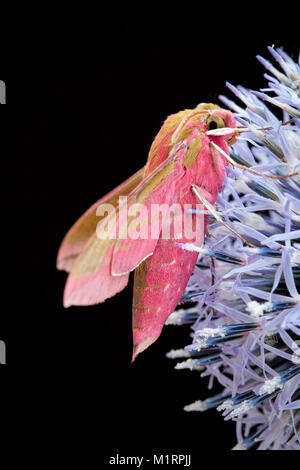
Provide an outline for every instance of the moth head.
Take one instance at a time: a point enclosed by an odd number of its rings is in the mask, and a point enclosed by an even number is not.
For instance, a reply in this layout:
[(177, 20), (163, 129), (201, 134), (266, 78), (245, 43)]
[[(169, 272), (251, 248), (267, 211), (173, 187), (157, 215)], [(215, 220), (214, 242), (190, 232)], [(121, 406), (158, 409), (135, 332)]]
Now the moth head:
[[(174, 144), (185, 139), (192, 131), (193, 127), (198, 127), (201, 133), (205, 133), (207, 131), (213, 131), (222, 127), (231, 128), (235, 128), (236, 122), (233, 114), (229, 111), (223, 109), (218, 106), (211, 103), (202, 103), (192, 110), (185, 110), (171, 116), (166, 122), (166, 131), (171, 129), (172, 127), (175, 129), (171, 138), (171, 144)], [(234, 130), (232, 133), (229, 132), (221, 138), (228, 141), (234, 134)]]
[[(235, 129), (236, 127), (236, 120), (233, 114), (229, 111), (220, 108), (218, 109), (211, 110), (205, 120), (205, 124), (207, 131), (212, 131), (223, 128), (230, 129), (230, 128)], [(234, 130), (231, 132), (229, 131), (221, 137), (227, 142), (228, 146), (235, 142), (234, 136), (235, 138), (235, 132)]]

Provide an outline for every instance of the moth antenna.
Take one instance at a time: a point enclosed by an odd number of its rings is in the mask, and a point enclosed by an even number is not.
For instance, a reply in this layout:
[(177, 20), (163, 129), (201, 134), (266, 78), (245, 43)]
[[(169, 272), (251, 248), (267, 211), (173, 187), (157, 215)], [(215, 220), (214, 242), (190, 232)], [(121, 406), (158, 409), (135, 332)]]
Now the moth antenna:
[(210, 146), (214, 148), (218, 151), (235, 167), (244, 170), (246, 170), (254, 174), (261, 176), (263, 176), (274, 179), (281, 179), (288, 178), (294, 176), (298, 174), (298, 172), (295, 172), (291, 174), (285, 175), (270, 175), (256, 171), (251, 168), (247, 167), (236, 162), (225, 152), (218, 145), (213, 142), (210, 142)]
[[(243, 126), (239, 126), (235, 129), (239, 132), (247, 132), (252, 130), (253, 129)], [(253, 128), (256, 130), (269, 130), (274, 129), (273, 126), (264, 126), (266, 127), (261, 127)], [(294, 122), (294, 120), (293, 118), (289, 119), (289, 120), (282, 123), (281, 122), (281, 126), (285, 126)]]
[[(252, 129), (245, 126), (239, 126), (234, 130), (237, 130), (239, 132), (244, 132), (251, 131)], [(273, 129), (273, 126), (264, 126), (266, 127), (261, 127), (253, 128), (256, 130), (269, 130)], [(285, 126), (289, 124), (294, 123), (294, 118), (289, 119), (289, 120), (282, 123), (281, 122), (281, 126)]]
[(269, 130), (273, 128), (269, 126), (267, 127), (258, 127), (250, 129), (251, 128), (245, 127), (234, 127), (236, 128), (230, 127), (224, 127), (206, 131), (206, 135), (218, 136), (222, 136), (233, 132), (238, 135), (241, 133), (246, 132), (250, 132), (254, 129), (255, 130)]
[[(237, 136), (241, 133), (246, 132), (250, 132), (254, 130), (270, 130), (274, 128), (271, 126), (255, 127), (251, 128), (244, 126), (239, 126), (235, 128), (225, 127), (207, 131), (205, 135), (211, 135), (218, 136), (225, 135), (234, 131)], [(294, 122), (294, 118), (282, 123), (281, 126), (285, 126)]]
[(191, 187), (197, 198), (204, 204), (207, 209), (216, 220), (221, 223), (229, 230), (237, 236), (241, 241), (247, 245), (252, 248), (257, 248), (257, 246), (249, 242), (241, 235), (237, 232), (225, 222), (215, 209), (206, 199), (201, 193), (201, 188), (200, 188), (196, 185), (193, 184)]

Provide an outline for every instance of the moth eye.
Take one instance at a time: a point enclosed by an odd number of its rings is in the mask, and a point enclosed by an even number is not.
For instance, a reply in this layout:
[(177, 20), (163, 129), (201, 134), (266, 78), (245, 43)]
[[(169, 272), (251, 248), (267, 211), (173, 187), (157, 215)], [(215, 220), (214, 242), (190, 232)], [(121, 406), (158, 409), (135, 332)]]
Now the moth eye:
[(224, 120), (219, 116), (217, 115), (212, 115), (214, 116), (209, 116), (206, 120), (206, 125), (209, 131), (210, 130), (214, 130), (214, 129), (226, 127), (225, 124)]

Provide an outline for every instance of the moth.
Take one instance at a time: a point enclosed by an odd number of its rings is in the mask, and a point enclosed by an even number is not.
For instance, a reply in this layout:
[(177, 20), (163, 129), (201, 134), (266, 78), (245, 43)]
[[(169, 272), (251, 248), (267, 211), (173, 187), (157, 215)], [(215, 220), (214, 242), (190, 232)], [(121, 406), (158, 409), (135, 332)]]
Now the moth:
[[(119, 196), (127, 197), (127, 208), (135, 204), (143, 205), (147, 209), (156, 204), (162, 204), (195, 207), (200, 198), (208, 204), (213, 205), (223, 184), (229, 154), (228, 147), (235, 137), (236, 122), (233, 114), (216, 105), (203, 103), (192, 109), (187, 109), (171, 115), (165, 120), (150, 149), (146, 165), (126, 181), (94, 204), (81, 216), (68, 232), (63, 240), (58, 253), (57, 268), (69, 272), (64, 293), (64, 306), (98, 304), (120, 292), (127, 285), (130, 271), (134, 271), (133, 316), (133, 359), (155, 341), (159, 336), (168, 317), (174, 310), (178, 304), (196, 264), (198, 253), (182, 249), (179, 243), (187, 241), (185, 235), (180, 238), (174, 236), (162, 237), (162, 221), (158, 218), (158, 229), (153, 236), (141, 238), (123, 237), (101, 237), (109, 225), (111, 230), (117, 225), (128, 228), (130, 224), (137, 221), (138, 215), (126, 215), (123, 208), (118, 206)], [(108, 214), (101, 215), (96, 211), (102, 204), (109, 204), (116, 208), (114, 218)], [(207, 223), (207, 215), (204, 215), (203, 223), (194, 242), (201, 246), (204, 239)], [(151, 218), (146, 220), (139, 220), (139, 224), (149, 225), (153, 222)], [(217, 129), (224, 129), (224, 132), (217, 133)]]

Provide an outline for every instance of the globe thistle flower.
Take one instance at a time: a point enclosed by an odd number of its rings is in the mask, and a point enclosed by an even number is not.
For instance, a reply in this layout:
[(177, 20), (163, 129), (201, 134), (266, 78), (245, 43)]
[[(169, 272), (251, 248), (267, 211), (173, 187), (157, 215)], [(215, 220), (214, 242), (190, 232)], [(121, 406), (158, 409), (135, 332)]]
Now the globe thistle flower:
[[(281, 70), (262, 57), (257, 57), (266, 69), (267, 88), (257, 91), (227, 84), (240, 103), (220, 95), (221, 101), (236, 114), (237, 120), (244, 128), (231, 150), (230, 159), (236, 165), (229, 169), (223, 189), (214, 207), (223, 220), (210, 217), (209, 231), (204, 248), (199, 249), (189, 244), (182, 248), (199, 251), (198, 262), (181, 302), (195, 302), (194, 307), (176, 310), (168, 319), (168, 324), (192, 324), (192, 341), (182, 349), (168, 352), (167, 357), (179, 360), (175, 368), (201, 371), (201, 377), (210, 377), (210, 389), (216, 379), (222, 386), (222, 393), (185, 406), (185, 411), (203, 411), (214, 407), (224, 415), (224, 419), (236, 421), (237, 450), (245, 450), (254, 447), (260, 450), (300, 450), (300, 296), (298, 290), (300, 275), (300, 67), (283, 50), (268, 48)], [(254, 172), (246, 171), (244, 167), (251, 168)], [(228, 230), (229, 225), (234, 231)]]

